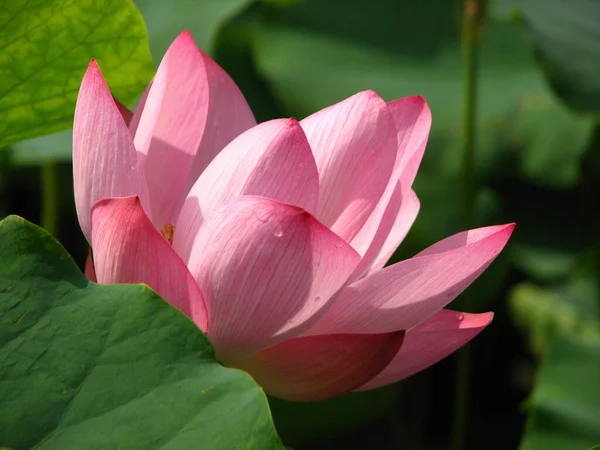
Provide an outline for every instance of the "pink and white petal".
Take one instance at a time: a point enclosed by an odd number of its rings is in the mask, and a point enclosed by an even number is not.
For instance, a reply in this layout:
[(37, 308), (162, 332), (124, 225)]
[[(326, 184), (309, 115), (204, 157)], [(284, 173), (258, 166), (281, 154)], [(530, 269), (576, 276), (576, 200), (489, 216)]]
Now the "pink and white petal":
[(463, 232), (447, 240), (447, 242), (464, 242), (461, 246), (439, 253), (427, 253), (427, 250), (416, 256), (383, 269), (346, 287), (337, 297), (322, 319), (306, 334), (372, 333), (393, 331), (400, 329), (408, 330), (432, 316), (467, 288), (491, 263), (506, 244), (514, 228), (514, 223)]
[(504, 233), (510, 230), (509, 235), (517, 224), (511, 223), (510, 224), (484, 227), (463, 232), (450, 236), (434, 244), (418, 253), (415, 257), (425, 256), (449, 252), (463, 247), (472, 245), (491, 235), (498, 233)]
[(93, 282), (97, 282), (97, 279), (94, 266), (91, 247), (88, 252), (88, 255), (86, 259), (84, 271), (84, 275), (91, 281)]
[[(410, 186), (414, 177), (406, 168), (407, 160), (419, 154), (418, 163), (426, 145), (431, 125), (431, 112), (425, 100), (419, 96), (401, 98), (388, 104), (394, 120), (398, 146), (393, 170), (387, 185), (377, 205), (360, 231), (350, 243), (363, 257), (369, 252), (369, 257), (363, 262), (363, 266), (367, 267), (374, 256), (378, 253), (391, 230), (400, 208), (400, 200), (404, 197), (408, 198)], [(406, 182), (410, 178), (410, 185)], [(414, 169), (418, 168), (418, 164)]]
[(389, 364), (401, 348), (404, 331), (372, 335), (338, 335), (303, 337), (288, 340), (258, 353), (246, 359), (235, 361), (233, 366), (247, 371), (268, 394), (291, 401), (316, 401), (335, 397), (349, 392), (367, 383)]
[(98, 282), (102, 284), (127, 283), (145, 283), (165, 299), (192, 319), (206, 333), (208, 326), (208, 319), (202, 295), (196, 283), (183, 262), (167, 242), (156, 230), (146, 215), (137, 197), (122, 198), (102, 200), (95, 205), (92, 211), (92, 242), (95, 270)]
[(394, 121), (384, 101), (374, 91), (365, 91), (320, 111), (300, 121), (314, 154), (320, 178), (320, 195), (318, 212), (316, 217), (323, 223), (348, 242), (352, 241), (370, 216), (380, 199), (391, 175), (397, 152), (397, 142)]
[(309, 144), (299, 123), (294, 119), (277, 119), (256, 126), (241, 134), (220, 152), (202, 174), (188, 195), (179, 215), (173, 246), (186, 262), (191, 250), (191, 245), (204, 218), (213, 210), (240, 195), (258, 195), (296, 206), (314, 214), (317, 210), (319, 190), (319, 177)]
[(302, 209), (262, 197), (241, 196), (215, 211), (204, 223), (194, 241), (188, 266), (204, 295), (210, 322), (209, 336), (221, 361), (238, 359), (272, 346), (297, 335), (311, 326), (329, 305), (330, 299), (344, 284), (360, 260), (359, 256), (349, 245)]
[[(364, 257), (361, 263), (366, 262), (366, 276), (382, 269), (402, 242), (410, 230), (418, 214), (420, 207), (420, 202), (415, 192), (411, 188), (402, 198), (399, 206), (399, 210), (393, 207), (394, 203), (390, 201), (390, 207), (386, 213), (382, 222), (386, 222), (391, 219), (392, 225), (387, 237), (378, 252), (376, 246), (373, 246), (373, 250), (370, 249)], [(393, 218), (387, 217), (393, 215), (395, 210), (397, 215)]]
[(399, 145), (405, 145), (401, 160), (399, 169), (401, 182), (404, 188), (410, 188), (415, 178), (424, 153), (431, 125), (431, 112), (429, 107), (423, 98), (419, 96), (398, 99), (390, 102), (389, 101), (388, 106), (397, 128)]
[(429, 367), (452, 353), (478, 335), (493, 320), (493, 313), (473, 314), (462, 313), (449, 310), (442, 310), (431, 318), (407, 332), (403, 344), (398, 353), (387, 367), (379, 374), (356, 391), (361, 391), (373, 389), (394, 383), (408, 377)]
[(367, 251), (363, 256), (361, 262), (355, 271), (351, 278), (351, 282), (362, 278), (382, 268), (404, 238), (410, 229), (418, 213), (420, 205), (418, 198), (412, 189), (405, 190), (399, 182), (394, 193), (390, 199), (385, 212), (381, 220), (379, 228)]
[(91, 243), (90, 211), (95, 203), (106, 198), (139, 195), (146, 206), (147, 200), (144, 180), (138, 168), (138, 160), (132, 138), (96, 62), (92, 59), (84, 76), (79, 92), (75, 111), (73, 131), (73, 168), (75, 203), (79, 222), (86, 239)]
[(133, 125), (136, 129), (134, 141), (137, 149), (146, 157), (141, 158), (148, 186), (152, 209), (152, 221), (159, 230), (165, 225), (173, 223), (187, 193), (199, 175), (221, 149), (242, 132), (256, 124), (255, 120), (242, 94), (233, 81), (209, 56), (199, 50), (189, 32), (183, 32), (168, 49), (160, 65), (144, 103), (139, 120), (134, 118)]

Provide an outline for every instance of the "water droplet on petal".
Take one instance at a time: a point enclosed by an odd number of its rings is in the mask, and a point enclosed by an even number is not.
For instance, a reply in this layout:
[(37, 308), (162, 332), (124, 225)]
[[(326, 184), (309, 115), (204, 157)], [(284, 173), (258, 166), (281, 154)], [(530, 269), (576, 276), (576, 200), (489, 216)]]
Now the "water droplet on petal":
[(313, 301), (316, 303), (320, 302), (321, 301), (321, 297), (320, 296), (316, 296)]
[(463, 321), (464, 319), (464, 314), (460, 313), (457, 313), (456, 315), (456, 319), (459, 321)]
[(268, 221), (268, 216), (262, 214), (258, 212), (254, 214), (256, 215), (255, 216), (260, 222), (265, 223)]

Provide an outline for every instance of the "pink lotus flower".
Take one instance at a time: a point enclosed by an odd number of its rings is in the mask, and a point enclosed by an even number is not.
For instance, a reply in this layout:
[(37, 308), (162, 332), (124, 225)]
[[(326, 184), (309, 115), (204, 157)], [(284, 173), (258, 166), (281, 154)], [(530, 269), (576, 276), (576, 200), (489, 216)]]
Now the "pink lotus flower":
[(88, 260), (87, 275), (101, 283), (146, 283), (193, 320), (209, 336), (222, 363), (247, 370), (268, 393), (286, 399), (304, 401), (323, 399), (355, 390), (371, 389), (401, 380), (439, 361), (478, 334), (492, 319), (492, 314), (462, 314), (443, 309), (489, 265), (507, 242), (514, 225), (493, 226), (460, 233), (435, 244), (408, 260), (383, 268), (415, 220), (420, 204), (411, 186), (424, 151), (431, 121), (430, 111), (422, 97), (409, 97), (386, 103), (373, 91), (364, 91), (302, 120), (278, 119), (257, 125), (243, 95), (224, 71), (196, 47), (191, 35), (184, 31), (170, 47), (134, 115), (114, 101), (95, 62), (91, 62), (81, 86), (75, 114), (73, 159), (76, 206), (81, 227), (93, 250), (94, 263)]

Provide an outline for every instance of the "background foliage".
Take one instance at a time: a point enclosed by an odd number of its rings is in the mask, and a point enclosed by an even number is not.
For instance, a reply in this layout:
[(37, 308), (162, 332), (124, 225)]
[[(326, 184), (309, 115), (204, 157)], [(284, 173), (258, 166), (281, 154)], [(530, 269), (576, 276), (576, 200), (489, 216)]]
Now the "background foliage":
[[(0, 0), (0, 142), (5, 148), (0, 154), (0, 216), (15, 213), (35, 222), (45, 222), (81, 265), (87, 252), (74, 213), (69, 160), (70, 148), (70, 122), (79, 80), (91, 56), (98, 59), (116, 96), (130, 105), (152, 75), (151, 54), (155, 67), (172, 39), (184, 29), (231, 74), (245, 94), (259, 121), (282, 116), (302, 117), (364, 89), (373, 89), (388, 100), (417, 93), (425, 96), (433, 112), (433, 128), (415, 189), (422, 203), (420, 215), (394, 259), (410, 256), (444, 236), (460, 231), (459, 206), (461, 173), (460, 156), (463, 84), (460, 44), (461, 1), (437, 0), (174, 0), (170, 2), (135, 0), (138, 11), (128, 1)], [(478, 225), (515, 221), (519, 224), (506, 251), (470, 290), (474, 311), (495, 310), (495, 321), (473, 344), (474, 359), (468, 449), (584, 450), (600, 442), (600, 291), (599, 284), (600, 104), (600, 3), (596, 0), (490, 0), (483, 35), (477, 121)], [(450, 449), (455, 360), (450, 358), (398, 385), (315, 404), (298, 404), (269, 399), (274, 418), (282, 441), (298, 450), (307, 448)], [(48, 195), (60, 214), (47, 216)]]

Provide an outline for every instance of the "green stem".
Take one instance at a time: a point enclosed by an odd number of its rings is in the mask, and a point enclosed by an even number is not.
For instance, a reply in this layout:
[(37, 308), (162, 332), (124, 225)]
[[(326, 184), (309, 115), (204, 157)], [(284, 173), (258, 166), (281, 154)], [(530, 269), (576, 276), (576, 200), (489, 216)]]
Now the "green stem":
[(57, 164), (50, 162), (45, 162), (41, 167), (41, 223), (42, 227), (52, 235), (57, 237), (58, 231), (59, 207), (58, 203), (59, 199), (59, 168)]
[[(475, 139), (476, 133), (478, 64), (479, 47), (482, 29), (485, 16), (485, 0), (465, 0), (464, 12), (462, 26), (462, 39), (464, 66), (464, 107), (463, 130), (463, 175), (461, 217), (464, 229), (472, 228), (475, 224), (475, 204), (477, 192)], [(466, 446), (468, 427), (468, 412), (470, 400), (470, 381), (471, 357), (468, 345), (464, 346), (458, 353), (455, 393), (455, 403), (453, 433), (453, 450), (463, 450)], [(469, 312), (472, 308), (470, 296), (463, 293), (464, 309)]]
[(481, 30), (484, 18), (485, 0), (465, 0), (465, 8), (462, 26), (462, 39), (464, 66), (464, 76), (463, 135), (463, 148), (462, 152), (463, 162), (463, 183), (462, 216), (463, 226), (468, 227), (474, 226), (475, 218), (475, 201), (477, 192), (476, 177), (476, 154), (475, 150), (478, 76), (478, 59)]
[(452, 437), (452, 450), (462, 450), (466, 447), (467, 435), (468, 410), (470, 399), (470, 392), (469, 388), (471, 363), (471, 356), (468, 344), (460, 348), (457, 354), (457, 365), (455, 387), (454, 419)]

